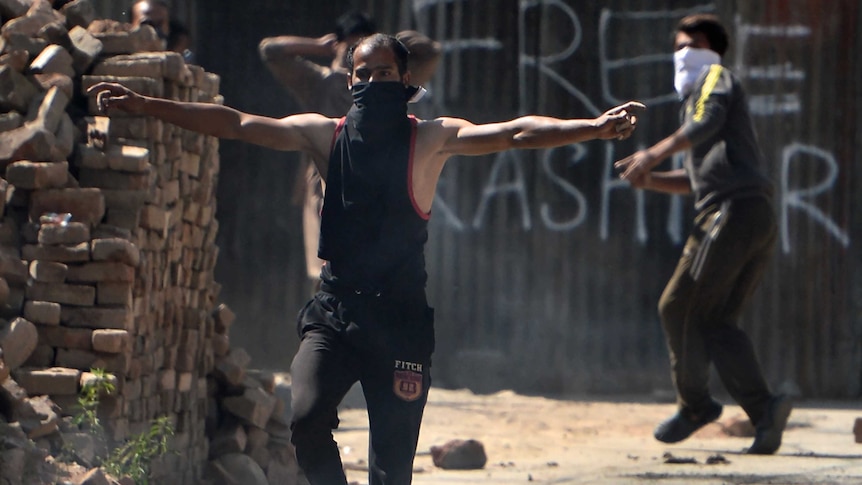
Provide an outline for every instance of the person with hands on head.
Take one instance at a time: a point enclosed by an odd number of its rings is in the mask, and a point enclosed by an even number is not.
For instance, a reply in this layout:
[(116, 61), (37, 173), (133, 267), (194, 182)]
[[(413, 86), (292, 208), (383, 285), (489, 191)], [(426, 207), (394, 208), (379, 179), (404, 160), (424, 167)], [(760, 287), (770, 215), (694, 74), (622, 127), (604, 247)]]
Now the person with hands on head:
[(446, 117), (424, 120), (407, 115), (407, 101), (416, 93), (407, 64), (408, 50), (397, 38), (379, 33), (363, 39), (349, 50), (347, 60), (353, 104), (345, 117), (335, 118), (315, 113), (296, 114), (279, 119), (245, 113), (222, 105), (173, 101), (142, 96), (116, 84), (100, 83), (87, 90), (108, 113), (115, 109), (151, 116), (207, 135), (240, 140), (279, 150), (295, 150), (310, 154), (326, 184), (320, 234), (319, 255), (324, 261), (321, 288), (299, 313), (297, 327), (302, 339), (291, 366), (292, 388), (292, 439), (299, 465), (312, 485), (345, 485), (346, 480), (332, 430), (338, 426), (337, 406), (356, 381), (362, 384), (369, 417), (369, 485), (410, 484), (420, 425), (431, 379), (430, 369), (434, 343), (433, 311), (425, 295), (426, 275), (424, 255), (428, 222), (438, 180), (445, 163), (456, 155), (482, 155), (511, 149), (548, 148), (596, 139), (627, 139), (636, 127), (635, 111), (645, 108), (640, 102), (626, 102), (593, 119), (567, 119), (530, 115), (499, 123), (475, 124), (465, 119)]
[[(674, 273), (661, 296), (658, 307), (670, 355), (672, 378), (677, 391), (678, 412), (657, 426), (654, 437), (668, 444), (684, 440), (699, 428), (718, 418), (723, 407), (709, 395), (709, 367), (713, 364), (730, 395), (742, 407), (757, 430), (748, 454), (773, 454), (780, 448), (783, 433), (793, 405), (787, 396), (773, 394), (766, 383), (751, 341), (738, 322), (741, 312), (758, 285), (774, 251), (778, 231), (771, 203), (772, 183), (762, 172), (763, 160), (747, 105), (746, 96), (738, 79), (720, 63), (728, 45), (728, 35), (716, 16), (698, 13), (680, 20), (675, 36), (675, 87), (682, 100), (681, 127), (659, 142), (614, 164), (621, 177), (634, 187), (674, 194), (694, 194), (696, 215), (693, 228)], [(684, 168), (667, 171), (653, 171), (664, 159), (685, 150)]]
[[(373, 20), (357, 9), (345, 13), (336, 20), (333, 32), (315, 38), (292, 35), (282, 35), (264, 38), (258, 46), (261, 58), (275, 78), (290, 92), (302, 111), (319, 113), (332, 117), (340, 117), (346, 114), (353, 102), (350, 91), (346, 87), (348, 83), (347, 54), (349, 47), (363, 37), (376, 33), (377, 29)], [(303, 161), (298, 166), (297, 184), (294, 193), (294, 202), (303, 207), (303, 228), (306, 258), (306, 270), (311, 283), (313, 293), (319, 289), (320, 275), (323, 263), (317, 256), (318, 236), (320, 228), (320, 213), (323, 201), (323, 190), (321, 180), (314, 163), (303, 154)], [(395, 35), (408, 47), (412, 84), (423, 87), (434, 74), (442, 53), (440, 44), (415, 31), (402, 31)], [(317, 64), (318, 60), (325, 61), (327, 65)]]

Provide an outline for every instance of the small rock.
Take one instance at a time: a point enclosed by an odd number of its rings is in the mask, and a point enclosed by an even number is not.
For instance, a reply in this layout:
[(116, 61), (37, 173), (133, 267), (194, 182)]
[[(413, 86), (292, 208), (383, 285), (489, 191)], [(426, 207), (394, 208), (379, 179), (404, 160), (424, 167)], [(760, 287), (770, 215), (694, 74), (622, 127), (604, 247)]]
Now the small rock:
[(472, 439), (464, 440), (456, 439), (448, 442), (441, 446), (432, 446), (430, 450), (434, 465), (443, 469), (456, 469), (461, 470), (482, 469), (488, 460), (482, 443)]

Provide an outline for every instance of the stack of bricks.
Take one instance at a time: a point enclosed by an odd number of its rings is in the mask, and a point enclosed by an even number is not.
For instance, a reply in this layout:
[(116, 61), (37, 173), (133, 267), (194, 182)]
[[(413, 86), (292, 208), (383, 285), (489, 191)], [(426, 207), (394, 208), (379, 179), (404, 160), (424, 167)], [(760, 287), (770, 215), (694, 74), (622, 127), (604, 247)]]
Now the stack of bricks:
[(275, 394), (276, 382), (275, 375), (269, 372), (249, 369), (250, 357), (243, 348), (230, 349), (228, 333), (236, 315), (223, 303), (216, 309), (213, 342), (216, 364), (209, 378), (209, 398), (206, 425), (210, 443), (210, 459), (207, 476), (217, 483), (234, 483), (232, 477), (247, 476), (250, 482), (289, 485), (307, 483), (298, 468), (291, 440), (285, 401)]
[(148, 95), (186, 101), (220, 102), (218, 77), (183, 61), (179, 53), (143, 52), (158, 47), (158, 40), (150, 26), (138, 30), (116, 22), (94, 19), (90, 0), (76, 0), (56, 11), (47, 0), (0, 0), (0, 18), (5, 19), (0, 40), (0, 175), (0, 196), (0, 296), (5, 296), (1, 327), (36, 328), (38, 343), (23, 363), (10, 370), (11, 378), (30, 396), (49, 396), (63, 416), (77, 413), (76, 398), (92, 368), (102, 368), (116, 376), (116, 394), (102, 397), (99, 412), (109, 443), (118, 444), (149, 429), (154, 419), (168, 415), (177, 433), (170, 441), (171, 451), (152, 467), (157, 482), (194, 483), (201, 478), (210, 450), (205, 428), (207, 409), (207, 377), (217, 364), (212, 344), (219, 287), (212, 276), (218, 253), (215, 191), (219, 165), (217, 140), (177, 128), (154, 119), (113, 113), (105, 118), (85, 94), (87, 88), (100, 81), (117, 82)]

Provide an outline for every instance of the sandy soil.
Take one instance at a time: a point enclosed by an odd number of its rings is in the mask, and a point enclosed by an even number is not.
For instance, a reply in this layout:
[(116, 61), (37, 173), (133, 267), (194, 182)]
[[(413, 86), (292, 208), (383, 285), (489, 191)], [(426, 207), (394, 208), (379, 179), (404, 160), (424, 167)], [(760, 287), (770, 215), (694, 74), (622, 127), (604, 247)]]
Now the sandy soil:
[[(674, 405), (643, 398), (606, 400), (585, 398), (561, 400), (519, 395), (506, 391), (490, 395), (476, 395), (466, 390), (431, 389), (415, 462), (414, 484), (579, 484), (630, 484), (657, 483), (710, 485), (715, 484), (862, 484), (862, 444), (855, 443), (853, 429), (855, 419), (862, 416), (862, 402), (825, 403), (799, 402), (791, 415), (781, 450), (774, 456), (749, 456), (742, 453), (750, 444), (752, 438), (729, 436), (729, 427), (743, 419), (741, 408), (726, 403), (723, 416), (680, 444), (666, 445), (651, 437), (654, 425), (674, 412)], [(350, 480), (367, 485), (367, 415), (361, 407), (350, 408), (349, 399), (347, 406), (340, 412), (341, 426), (336, 435)], [(472, 471), (443, 470), (434, 466), (429, 452), (431, 445), (441, 445), (452, 439), (471, 439), (482, 441), (489, 461), (484, 469)], [(672, 457), (697, 461), (684, 464), (666, 463), (668, 454)], [(707, 464), (707, 458), (717, 455), (723, 456), (725, 463)]]

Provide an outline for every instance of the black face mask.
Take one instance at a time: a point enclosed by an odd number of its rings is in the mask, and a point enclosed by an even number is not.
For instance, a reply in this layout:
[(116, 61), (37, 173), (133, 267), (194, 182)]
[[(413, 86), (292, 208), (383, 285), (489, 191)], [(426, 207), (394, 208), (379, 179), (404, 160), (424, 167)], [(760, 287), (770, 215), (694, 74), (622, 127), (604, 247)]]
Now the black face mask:
[(407, 102), (415, 93), (417, 88), (405, 86), (403, 83), (395, 81), (384, 81), (382, 82), (367, 82), (355, 83), (352, 87), (352, 92), (354, 103), (347, 115), (347, 119), (351, 128), (360, 136), (356, 139), (372, 144), (377, 144), (390, 139), (397, 130), (404, 125), (407, 114)]

